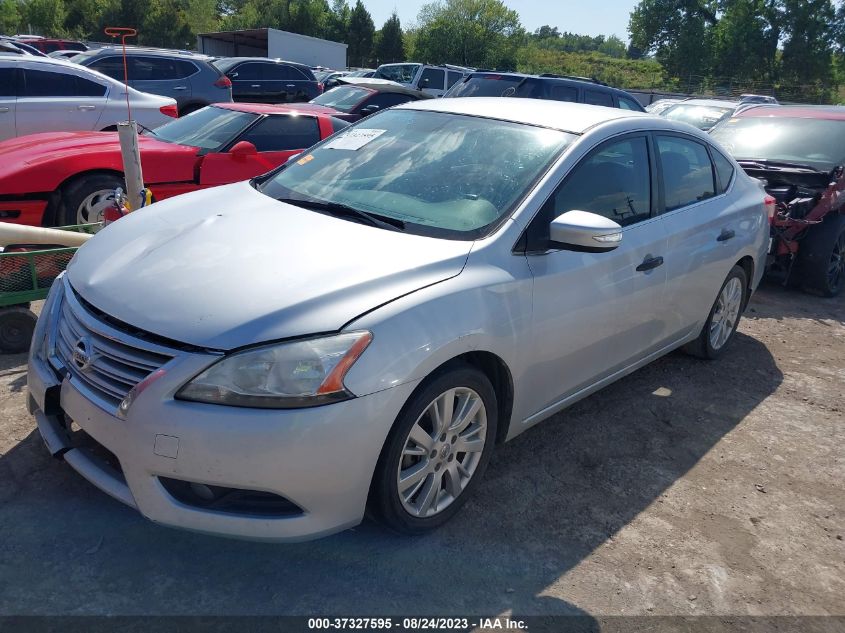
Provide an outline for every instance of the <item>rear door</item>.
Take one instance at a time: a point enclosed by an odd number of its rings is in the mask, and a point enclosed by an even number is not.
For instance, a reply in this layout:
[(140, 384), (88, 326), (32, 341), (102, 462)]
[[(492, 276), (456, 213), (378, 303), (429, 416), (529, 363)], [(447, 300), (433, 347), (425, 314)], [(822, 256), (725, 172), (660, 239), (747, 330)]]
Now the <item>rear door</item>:
[[(200, 170), (200, 186), (209, 186), (235, 182), (251, 178), (266, 172), (284, 163), (291, 157), (317, 143), (321, 137), (317, 117), (284, 115), (269, 115), (260, 120), (244, 132), (227, 147), (226, 151), (207, 154), (203, 159)], [(246, 141), (254, 144), (258, 152), (255, 156), (241, 157), (234, 156), (228, 151), (239, 141)]]
[(4, 67), (0, 66), (0, 141), (16, 137), (16, 105), (17, 83), (16, 78), (17, 72), (15, 66)]
[(80, 77), (57, 67), (48, 71), (34, 68), (23, 68), (23, 79), (17, 100), (16, 125), (18, 136), (40, 132), (55, 131), (95, 130), (107, 101), (107, 86), (89, 78)]
[(141, 91), (173, 98), (177, 101), (177, 106), (181, 108), (189, 102), (192, 93), (191, 84), (188, 78), (191, 74), (198, 72), (198, 68), (189, 62), (182, 63), (182, 60), (161, 57), (137, 55), (133, 55), (128, 58), (130, 86)]
[(266, 101), (270, 103), (282, 103), (305, 102), (310, 100), (306, 78), (297, 68), (284, 64), (266, 64), (263, 70), (264, 74), (263, 82), (265, 91)]
[[(662, 216), (666, 224), (669, 239), (666, 266), (668, 275), (667, 292), (667, 315), (671, 320), (673, 330), (681, 335), (690, 332), (704, 321), (730, 269), (739, 259), (745, 233), (751, 230), (743, 200), (733, 200), (726, 192), (733, 176), (733, 165), (714, 150), (709, 150), (706, 144), (690, 137), (672, 133), (655, 134), (660, 170), (664, 212)], [(711, 152), (719, 162), (726, 163), (720, 180), (710, 157)]]

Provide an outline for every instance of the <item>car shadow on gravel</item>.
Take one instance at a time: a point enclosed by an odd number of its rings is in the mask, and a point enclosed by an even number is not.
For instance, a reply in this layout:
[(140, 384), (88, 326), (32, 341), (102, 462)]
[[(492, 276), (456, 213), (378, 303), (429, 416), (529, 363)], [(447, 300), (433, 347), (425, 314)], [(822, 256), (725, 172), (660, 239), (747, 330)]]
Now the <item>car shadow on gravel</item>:
[(337, 535), (310, 543), (270, 544), (234, 541), (159, 527), (96, 490), (64, 464), (50, 459), (34, 431), (0, 459), (0, 532), (6, 535), (0, 546), (0, 613), (389, 615), (414, 614), (547, 615), (583, 613), (575, 606), (550, 594), (566, 593), (566, 574), (645, 509), (661, 500), (662, 495), (776, 389), (783, 378), (765, 345), (741, 333), (723, 358), (714, 362), (699, 361), (678, 352), (661, 359), (535, 427), (497, 450), (478, 492), (453, 521), (431, 535), (414, 538), (398, 536), (370, 522)]
[(0, 354), (0, 380), (8, 380), (9, 390), (14, 393), (22, 392), (26, 384), (26, 354)]
[(845, 292), (834, 298), (828, 298), (804, 292), (798, 289), (785, 287), (780, 283), (764, 280), (760, 290), (754, 296), (754, 300), (743, 317), (748, 319), (765, 318), (780, 320), (795, 318), (802, 319), (810, 319), (825, 325), (831, 325), (835, 323), (845, 325)]

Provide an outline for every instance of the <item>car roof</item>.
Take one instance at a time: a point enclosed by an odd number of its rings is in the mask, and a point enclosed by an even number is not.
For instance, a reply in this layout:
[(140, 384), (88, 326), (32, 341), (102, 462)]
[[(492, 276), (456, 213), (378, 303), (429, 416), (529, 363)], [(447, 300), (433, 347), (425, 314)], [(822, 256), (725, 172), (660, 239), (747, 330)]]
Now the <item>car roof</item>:
[(487, 97), (466, 97), (409, 102), (395, 107), (399, 109), (427, 110), (482, 117), (545, 127), (573, 133), (580, 134), (592, 127), (603, 122), (632, 117), (658, 118), (645, 112), (559, 101), (521, 98)]
[[(126, 55), (141, 54), (151, 56), (187, 58), (191, 59), (208, 60), (215, 58), (197, 52), (171, 49), (164, 49), (152, 47), (127, 46)], [(122, 54), (124, 50), (119, 46), (108, 45), (98, 48), (79, 52), (89, 53), (90, 58), (102, 54)]]
[[(60, 59), (51, 57), (44, 55), (46, 56), (19, 56), (2, 58), (4, 61), (9, 60), (18, 63), (32, 63), (47, 64), (66, 68), (79, 69), (80, 66), (65, 59)], [(86, 68), (85, 71), (94, 72)]]
[[(250, 57), (225, 57), (216, 59), (214, 63), (217, 65), (234, 66), (235, 64), (249, 61), (256, 62), (267, 62), (277, 64), (283, 64), (302, 68), (311, 69), (311, 67), (301, 63), (279, 59), (280, 58), (254, 57)], [(332, 71), (335, 72), (345, 72), (343, 71)]]
[(832, 120), (845, 120), (845, 107), (841, 106), (805, 106), (801, 105), (793, 106), (777, 106), (761, 104), (755, 104), (754, 106), (740, 112), (735, 116), (744, 118), (757, 117), (790, 118), (802, 118)]
[(723, 107), (735, 108), (739, 106), (740, 102), (736, 101), (717, 99), (709, 99), (701, 98), (699, 99), (685, 99), (679, 102), (677, 105), (695, 105), (700, 106)]
[(297, 110), (286, 105), (272, 104), (244, 103), (242, 102), (223, 102), (219, 103), (210, 104), (216, 107), (237, 111), (258, 114), (280, 114), (289, 113), (302, 114), (304, 111)]

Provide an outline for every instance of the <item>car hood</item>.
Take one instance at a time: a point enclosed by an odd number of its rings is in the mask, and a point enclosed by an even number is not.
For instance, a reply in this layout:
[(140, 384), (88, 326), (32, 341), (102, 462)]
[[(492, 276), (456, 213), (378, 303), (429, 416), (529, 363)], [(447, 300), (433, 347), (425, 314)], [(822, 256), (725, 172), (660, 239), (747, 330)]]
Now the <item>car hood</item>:
[(407, 294), (461, 273), (473, 242), (435, 239), (372, 227), (278, 202), (256, 191), (247, 181), (187, 194), (152, 205), (109, 225), (80, 249), (68, 267), (68, 279), (75, 290), (94, 307), (127, 324), (176, 341), (212, 349), (225, 350), (278, 339), (336, 331), (361, 314)]

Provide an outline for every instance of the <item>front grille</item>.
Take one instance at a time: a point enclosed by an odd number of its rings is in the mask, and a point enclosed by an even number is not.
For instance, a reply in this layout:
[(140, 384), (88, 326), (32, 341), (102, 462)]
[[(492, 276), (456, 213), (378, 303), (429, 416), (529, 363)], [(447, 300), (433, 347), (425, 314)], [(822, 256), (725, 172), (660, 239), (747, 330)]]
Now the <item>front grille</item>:
[[(71, 382), (85, 395), (106, 410), (114, 411), (132, 388), (153, 372), (172, 359), (176, 355), (167, 353), (161, 347), (132, 338), (104, 323), (77, 300), (68, 283), (55, 330), (54, 343), (56, 357), (68, 374)], [(78, 352), (75, 359), (74, 350)]]

